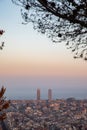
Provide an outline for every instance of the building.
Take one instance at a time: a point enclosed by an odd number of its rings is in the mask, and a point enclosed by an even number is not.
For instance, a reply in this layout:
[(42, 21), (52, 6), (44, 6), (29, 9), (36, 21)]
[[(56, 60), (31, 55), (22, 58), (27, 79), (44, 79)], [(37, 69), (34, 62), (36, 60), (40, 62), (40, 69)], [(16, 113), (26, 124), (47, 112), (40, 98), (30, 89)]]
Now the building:
[(37, 89), (37, 100), (40, 100), (40, 89)]
[(50, 89), (48, 89), (48, 100), (52, 100), (52, 90)]

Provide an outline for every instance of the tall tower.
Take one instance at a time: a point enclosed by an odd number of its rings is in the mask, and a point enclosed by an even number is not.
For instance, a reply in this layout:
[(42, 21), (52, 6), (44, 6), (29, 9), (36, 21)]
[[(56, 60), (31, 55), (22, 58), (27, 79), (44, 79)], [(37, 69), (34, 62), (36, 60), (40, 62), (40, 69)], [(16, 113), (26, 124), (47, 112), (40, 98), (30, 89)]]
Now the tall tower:
[(52, 100), (52, 90), (50, 89), (48, 89), (48, 100)]
[(37, 100), (40, 100), (40, 89), (38, 87), (37, 92)]

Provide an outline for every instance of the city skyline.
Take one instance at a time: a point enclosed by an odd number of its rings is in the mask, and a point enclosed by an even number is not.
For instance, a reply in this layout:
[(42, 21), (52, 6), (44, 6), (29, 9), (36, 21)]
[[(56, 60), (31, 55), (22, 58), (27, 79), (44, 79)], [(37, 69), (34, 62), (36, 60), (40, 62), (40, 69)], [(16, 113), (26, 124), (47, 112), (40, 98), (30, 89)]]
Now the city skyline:
[[(37, 88), (36, 98), (38, 101), (43, 99), (42, 97), (43, 91), (42, 93), (40, 88)], [(50, 101), (52, 100), (52, 89), (46, 89), (48, 90), (48, 94), (46, 98), (45, 96), (45, 98)]]

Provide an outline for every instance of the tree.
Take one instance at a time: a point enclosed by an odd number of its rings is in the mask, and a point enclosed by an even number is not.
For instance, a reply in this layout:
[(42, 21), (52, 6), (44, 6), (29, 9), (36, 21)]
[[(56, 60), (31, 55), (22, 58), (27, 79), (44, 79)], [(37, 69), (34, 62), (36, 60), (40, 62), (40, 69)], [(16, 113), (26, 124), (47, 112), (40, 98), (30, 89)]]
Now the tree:
[(84, 60), (87, 60), (87, 0), (12, 0), (13, 3), (17, 5), (22, 7), (21, 12), (21, 14), (25, 22), (23, 23), (26, 24), (32, 21), (34, 29), (36, 29), (40, 32), (47, 35), (47, 36), (51, 38), (53, 42), (58, 42), (65, 41), (67, 46), (67, 48), (71, 48), (72, 52), (74, 52), (74, 58), (84, 58)]
[[(6, 90), (6, 87), (5, 89), (3, 85), (0, 91), (0, 121), (2, 121), (6, 118), (6, 114), (5, 110), (9, 107), (10, 101), (6, 101), (6, 99), (5, 101), (6, 97), (4, 97), (4, 94)], [(2, 50), (4, 46), (4, 42), (1, 42), (0, 45), (1, 43), (0, 48), (0, 50)], [(0, 30), (0, 36), (2, 36), (4, 32), (3, 30)]]
[[(6, 101), (6, 99), (5, 101), (6, 97), (4, 97), (4, 94), (6, 90), (6, 87), (5, 89), (3, 85), (0, 91), (0, 121), (2, 121), (6, 118), (6, 114), (5, 110), (9, 107), (10, 101)], [(1, 43), (0, 48), (0, 50), (2, 50), (4, 46), (4, 42), (1, 42), (0, 45)], [(1, 30), (0, 31), (0, 36), (2, 36), (5, 31)]]
[(2, 86), (1, 90), (0, 91), (0, 121), (4, 120), (6, 118), (6, 114), (5, 110), (9, 107), (9, 104), (10, 102), (6, 100), (5, 101), (6, 97), (4, 97), (4, 94), (6, 90), (7, 89)]

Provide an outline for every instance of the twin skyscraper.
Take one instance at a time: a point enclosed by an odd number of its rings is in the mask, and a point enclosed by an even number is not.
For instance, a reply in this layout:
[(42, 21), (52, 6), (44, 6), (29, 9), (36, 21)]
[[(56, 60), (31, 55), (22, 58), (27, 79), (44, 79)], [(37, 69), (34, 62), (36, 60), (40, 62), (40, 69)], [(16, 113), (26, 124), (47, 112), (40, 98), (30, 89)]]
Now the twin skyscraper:
[[(52, 89), (48, 89), (48, 100), (52, 100)], [(40, 100), (41, 98), (41, 92), (39, 88), (37, 90), (37, 100)]]

